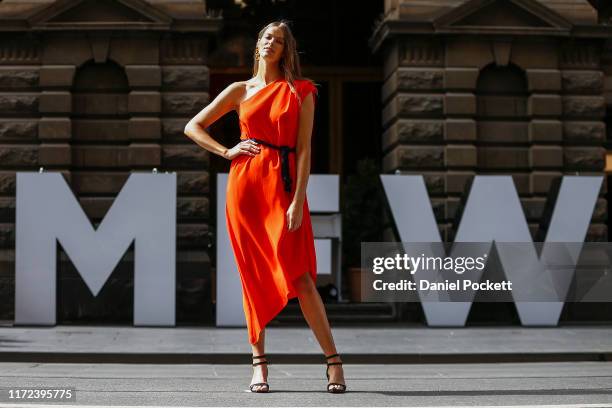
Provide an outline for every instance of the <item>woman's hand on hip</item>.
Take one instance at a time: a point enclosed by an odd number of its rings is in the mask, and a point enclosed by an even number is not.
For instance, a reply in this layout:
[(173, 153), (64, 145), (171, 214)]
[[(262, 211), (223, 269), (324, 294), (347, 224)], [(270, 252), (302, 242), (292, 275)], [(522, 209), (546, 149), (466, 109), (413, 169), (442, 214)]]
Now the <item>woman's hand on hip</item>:
[(236, 157), (240, 155), (245, 154), (250, 156), (254, 156), (260, 152), (260, 148), (256, 142), (247, 138), (246, 140), (243, 140), (227, 151), (226, 156), (227, 160), (232, 160)]
[(302, 221), (303, 215), (303, 206), (298, 204), (296, 201), (292, 201), (286, 213), (288, 229), (291, 232), (297, 230), (300, 226)]

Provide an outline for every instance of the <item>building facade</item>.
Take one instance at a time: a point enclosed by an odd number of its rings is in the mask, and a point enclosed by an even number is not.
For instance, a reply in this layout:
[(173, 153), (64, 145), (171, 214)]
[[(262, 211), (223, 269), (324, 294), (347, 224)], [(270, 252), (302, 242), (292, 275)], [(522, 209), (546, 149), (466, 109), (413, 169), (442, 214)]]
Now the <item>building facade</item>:
[[(0, 188), (2, 213), (0, 223), (2, 318), (10, 318), (13, 310), (15, 171), (36, 171), (42, 166), (45, 170), (63, 172), (81, 206), (95, 226), (102, 220), (131, 171), (176, 171), (178, 178), (177, 284), (181, 313), (193, 315), (196, 320), (211, 314), (211, 279), (209, 249), (211, 230), (209, 226), (209, 154), (187, 140), (183, 133), (185, 122), (209, 102), (208, 40), (220, 29), (221, 19), (207, 13), (205, 3), (198, 1), (187, 2), (130, 0), (112, 1), (59, 1), (5, 1), (0, 4), (0, 107)], [(58, 322), (93, 320), (130, 323), (133, 303), (133, 252), (131, 248), (97, 299), (93, 298), (64, 253), (60, 252)]]
[[(313, 173), (339, 173), (345, 182), (361, 158), (372, 157), (381, 173), (423, 174), (443, 239), (452, 242), (469, 183), (477, 173), (512, 175), (535, 240), (543, 240), (546, 205), (553, 183), (564, 174), (605, 174), (612, 103), (612, 7), (603, 1), (571, 0), (391, 0), (367, 2), (357, 9), (339, 1), (125, 0), (7, 0), (0, 2), (0, 294), (0, 319), (12, 320), (14, 299), (15, 171), (62, 171), (93, 225), (100, 222), (131, 171), (175, 171), (178, 177), (177, 284), (177, 323), (209, 324), (213, 322), (215, 263), (214, 259), (215, 175), (228, 170), (227, 162), (201, 149), (183, 135), (184, 124), (230, 83), (250, 77), (256, 33), (265, 23), (278, 18), (291, 19), (300, 49), (304, 73), (321, 85), (313, 141)], [(93, 298), (65, 255), (60, 250), (58, 322), (131, 323), (133, 261), (130, 249), (98, 298)], [(608, 191), (606, 182), (597, 203), (587, 240), (608, 241)], [(576, 306), (565, 314), (566, 320), (612, 319), (611, 308)], [(235, 116), (229, 115), (212, 127), (212, 134), (228, 146), (239, 136)], [(418, 304), (391, 310), (392, 319), (420, 321)], [(384, 210), (383, 240), (396, 240), (389, 214)], [(514, 321), (502, 313), (498, 320)]]
[[(386, 172), (423, 174), (443, 241), (453, 241), (470, 183), (476, 174), (504, 174), (513, 178), (534, 240), (543, 241), (547, 226), (547, 205), (554, 196), (554, 183), (564, 174), (606, 174), (606, 151), (609, 147), (612, 78), (611, 5), (607, 2), (540, 0), (463, 0), (415, 2), (407, 0), (388, 0), (371, 39), (372, 48), (383, 55), (382, 117), (384, 130), (381, 141), (383, 149), (382, 169)], [(600, 194), (587, 235), (587, 241), (608, 241), (608, 184), (606, 180)], [(561, 321), (610, 320), (612, 309), (609, 304), (575, 304), (566, 304)], [(470, 316), (482, 316), (479, 320), (517, 322), (514, 305), (475, 303)], [(419, 316), (421, 311), (417, 305), (405, 303), (403, 316)], [(396, 239), (389, 221), (385, 240)]]

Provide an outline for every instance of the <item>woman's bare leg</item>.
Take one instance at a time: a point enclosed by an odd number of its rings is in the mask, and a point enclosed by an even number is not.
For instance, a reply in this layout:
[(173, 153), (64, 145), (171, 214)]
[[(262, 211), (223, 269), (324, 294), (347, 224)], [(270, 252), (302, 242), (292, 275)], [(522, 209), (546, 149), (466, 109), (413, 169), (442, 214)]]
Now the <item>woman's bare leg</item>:
[[(299, 303), (303, 314), (308, 324), (320, 345), (325, 356), (331, 355), (337, 353), (330, 327), (322, 300), (309, 273), (305, 273), (294, 282), (298, 295)], [(345, 384), (343, 370), (341, 365), (334, 365), (329, 367), (330, 382)], [(339, 357), (335, 357), (326, 362), (341, 362)]]
[[(252, 379), (251, 384), (267, 382), (268, 371), (267, 364), (261, 364), (253, 367), (253, 375)], [(253, 356), (260, 356), (265, 354), (265, 329), (260, 332), (259, 339), (257, 343), (251, 345), (252, 349)], [(257, 385), (259, 386), (253, 387), (253, 391), (263, 390), (268, 387), (262, 385)], [(263, 361), (267, 361), (267, 357), (262, 359), (253, 359), (253, 363), (255, 363)]]

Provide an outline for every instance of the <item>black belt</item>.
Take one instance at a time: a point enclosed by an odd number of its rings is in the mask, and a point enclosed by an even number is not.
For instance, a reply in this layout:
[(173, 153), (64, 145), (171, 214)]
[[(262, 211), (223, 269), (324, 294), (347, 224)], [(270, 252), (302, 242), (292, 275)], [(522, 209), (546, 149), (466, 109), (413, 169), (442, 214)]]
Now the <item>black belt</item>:
[(281, 164), (281, 175), (283, 182), (285, 191), (290, 192), (292, 182), (289, 170), (289, 152), (296, 152), (296, 148), (285, 145), (275, 145), (265, 141), (255, 138), (249, 138), (256, 142), (272, 148), (276, 149), (280, 151)]

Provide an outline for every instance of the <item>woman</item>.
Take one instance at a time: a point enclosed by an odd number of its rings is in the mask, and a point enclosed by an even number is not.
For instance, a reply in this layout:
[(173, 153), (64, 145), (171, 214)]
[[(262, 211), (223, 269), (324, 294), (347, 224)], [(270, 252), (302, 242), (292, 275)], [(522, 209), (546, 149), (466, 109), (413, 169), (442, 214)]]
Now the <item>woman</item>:
[[(306, 195), (306, 187), (310, 171), (311, 153), (310, 140), (313, 126), (316, 89), (311, 81), (302, 78), (295, 40), (285, 21), (270, 23), (259, 32), (254, 55), (253, 77), (247, 81), (232, 83), (186, 125), (185, 134), (202, 147), (231, 161), (227, 187), (226, 222), (242, 285), (243, 303), (253, 355), (253, 375), (250, 387), (251, 392), (270, 392), (267, 380), (267, 363), (264, 352), (265, 327), (286, 305), (289, 299), (297, 297), (303, 314), (318, 341), (327, 360), (328, 391), (334, 393), (346, 392), (342, 364), (336, 350), (323, 303), (316, 289), (316, 259), (311, 222)], [(216, 141), (204, 130), (230, 110), (237, 110), (240, 119), (241, 141), (232, 148), (227, 148)]]

